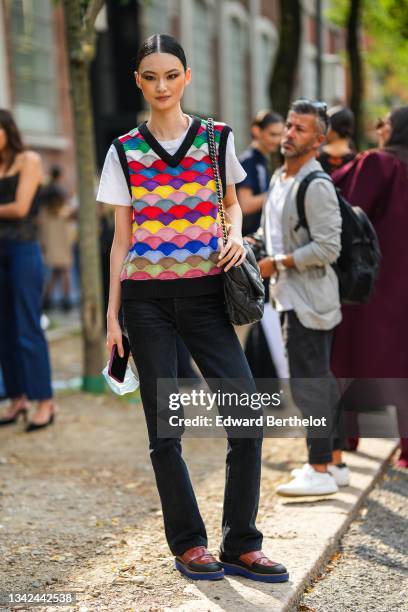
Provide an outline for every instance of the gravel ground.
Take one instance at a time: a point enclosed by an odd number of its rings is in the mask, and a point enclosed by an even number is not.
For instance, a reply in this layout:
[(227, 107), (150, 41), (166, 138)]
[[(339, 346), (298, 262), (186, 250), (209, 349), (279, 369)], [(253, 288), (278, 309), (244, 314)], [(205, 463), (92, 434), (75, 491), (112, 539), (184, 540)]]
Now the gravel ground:
[(354, 521), (342, 541), (340, 549), (333, 557), (325, 572), (307, 592), (298, 608), (298, 612), (408, 612), (408, 559), (407, 555), (408, 543), (408, 470), (400, 470), (390, 466), (384, 477), (371, 493), (361, 511), (358, 519)]
[[(77, 605), (69, 610), (96, 612), (160, 612), (187, 599), (196, 600), (189, 592), (190, 584), (174, 569), (173, 560), (163, 534), (162, 515), (149, 457), (145, 423), (140, 403), (132, 404), (111, 394), (97, 397), (80, 393), (61, 394), (57, 401), (59, 409), (55, 425), (42, 431), (27, 435), (20, 424), (0, 429), (0, 593), (22, 591), (77, 592)], [(225, 468), (225, 439), (198, 440), (191, 438), (184, 441), (183, 449), (210, 538), (209, 546), (215, 553), (219, 544)], [(304, 439), (267, 439), (264, 444), (262, 492), (258, 523), (261, 529), (276, 504), (275, 485), (288, 479), (288, 471), (305, 459)], [(51, 346), (54, 374), (57, 379), (78, 375), (81, 361), (80, 337), (72, 337)], [(34, 607), (36, 611), (59, 611), (68, 608)], [(9, 609), (0, 606), (1, 612)]]
[[(187, 600), (196, 600), (189, 583), (174, 570), (173, 561), (164, 538), (160, 505), (149, 460), (146, 430), (140, 403), (135, 405), (111, 395), (96, 397), (77, 393), (59, 395), (59, 413), (54, 427), (29, 435), (23, 433), (21, 425), (0, 430), (0, 593), (11, 591), (76, 591), (77, 603), (69, 612), (162, 612)], [(407, 611), (408, 591), (403, 582), (407, 572), (404, 557), (407, 547), (407, 507), (408, 475), (390, 468), (383, 483), (371, 495), (367, 505), (344, 539), (341, 551), (334, 558), (328, 572), (305, 597), (298, 611), (335, 612), (398, 612)], [(219, 541), (224, 479), (225, 441), (218, 439), (195, 440), (185, 439), (184, 451), (210, 537), (210, 549), (216, 552)], [(289, 471), (305, 458), (305, 440), (266, 439), (264, 444), (261, 501), (258, 523), (261, 529), (275, 509), (275, 484), (287, 480)], [(81, 365), (80, 336), (75, 336), (51, 345), (54, 379), (63, 379), (78, 376)], [(66, 608), (36, 607), (37, 612), (58, 612)]]

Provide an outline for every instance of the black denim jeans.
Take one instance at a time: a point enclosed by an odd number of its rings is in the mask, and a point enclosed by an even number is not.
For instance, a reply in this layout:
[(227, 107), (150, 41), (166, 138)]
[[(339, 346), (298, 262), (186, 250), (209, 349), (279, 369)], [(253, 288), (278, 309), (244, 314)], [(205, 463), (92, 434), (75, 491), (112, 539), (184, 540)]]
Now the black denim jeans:
[(307, 434), (308, 460), (310, 464), (320, 464), (332, 462), (332, 450), (340, 448), (338, 415), (340, 394), (337, 382), (330, 369), (331, 350), (333, 335), (333, 330), (318, 330), (307, 328), (301, 324), (295, 312), (291, 310), (282, 313), (281, 319), (283, 336), (286, 348), (289, 365), (291, 388), (294, 401), (305, 417), (326, 418), (327, 427), (317, 428), (308, 428)]
[[(162, 504), (165, 532), (170, 549), (174, 555), (180, 555), (193, 546), (207, 545), (207, 534), (197, 503), (186, 465), (183, 459), (180, 438), (158, 438), (157, 433), (157, 378), (174, 379), (174, 387), (177, 391), (177, 373), (176, 342), (177, 334), (181, 337), (200, 370), (204, 378), (233, 379), (245, 379), (247, 393), (257, 392), (252, 375), (238, 339), (226, 313), (222, 297), (217, 294), (193, 297), (162, 299), (128, 300), (123, 302), (125, 322), (129, 336), (132, 354), (139, 373), (141, 394), (150, 443), (150, 455)], [(222, 536), (221, 551), (234, 555), (261, 549), (262, 535), (255, 526), (259, 500), (261, 464), (262, 437), (246, 438), (227, 438), (226, 477), (222, 523)], [(206, 452), (202, 439), (197, 446), (197, 452)]]

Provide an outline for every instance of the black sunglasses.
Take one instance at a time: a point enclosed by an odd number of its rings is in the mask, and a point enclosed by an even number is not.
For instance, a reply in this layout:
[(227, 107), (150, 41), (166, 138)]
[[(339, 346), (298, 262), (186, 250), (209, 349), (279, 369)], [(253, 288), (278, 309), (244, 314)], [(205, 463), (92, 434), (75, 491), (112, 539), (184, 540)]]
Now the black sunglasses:
[(320, 101), (312, 101), (312, 105), (320, 112), (327, 114), (328, 107), (327, 103)]
[(325, 129), (327, 130), (329, 125), (329, 117), (327, 113), (328, 107), (328, 106), (325, 102), (319, 101), (311, 101), (312, 106), (315, 108), (320, 118), (324, 121), (325, 125)]
[(320, 113), (325, 115), (327, 114), (328, 106), (326, 102), (321, 101), (317, 100), (313, 100), (306, 98), (301, 98), (298, 100), (306, 103), (312, 106)]

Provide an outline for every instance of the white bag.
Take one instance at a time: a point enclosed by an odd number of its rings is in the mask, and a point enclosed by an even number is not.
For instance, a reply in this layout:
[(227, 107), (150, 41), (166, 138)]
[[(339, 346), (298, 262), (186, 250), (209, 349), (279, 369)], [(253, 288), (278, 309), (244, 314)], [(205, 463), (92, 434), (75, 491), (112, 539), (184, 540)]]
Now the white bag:
[(121, 383), (117, 381), (110, 376), (108, 372), (109, 368), (109, 360), (102, 373), (107, 383), (110, 388), (115, 394), (122, 395), (133, 392), (137, 390), (139, 386), (139, 381), (137, 377), (134, 373), (129, 363), (128, 363), (124, 379), (125, 380)]

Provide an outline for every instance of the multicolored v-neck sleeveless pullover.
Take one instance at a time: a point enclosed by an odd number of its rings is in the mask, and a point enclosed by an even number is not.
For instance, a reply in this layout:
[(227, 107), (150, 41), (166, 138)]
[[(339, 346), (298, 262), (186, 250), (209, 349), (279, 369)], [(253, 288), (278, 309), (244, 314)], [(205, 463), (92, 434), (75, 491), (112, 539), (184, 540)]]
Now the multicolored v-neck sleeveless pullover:
[[(124, 262), (121, 276), (122, 294), (123, 299), (136, 299), (201, 295), (220, 291), (222, 287), (222, 270), (217, 266), (218, 254), (218, 238), (222, 234), (217, 218), (218, 209), (215, 182), (208, 149), (206, 121), (194, 117), (184, 140), (175, 155), (170, 155), (153, 136), (144, 122), (137, 128), (120, 137), (114, 142), (126, 177), (132, 198), (132, 245)], [(227, 139), (230, 128), (224, 124), (215, 123), (215, 133), (221, 177), (225, 191), (225, 156)]]

